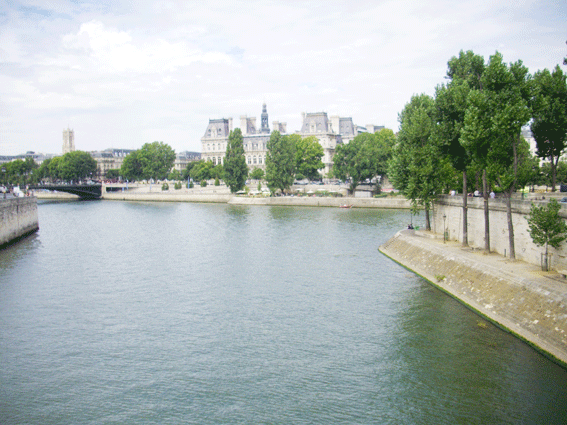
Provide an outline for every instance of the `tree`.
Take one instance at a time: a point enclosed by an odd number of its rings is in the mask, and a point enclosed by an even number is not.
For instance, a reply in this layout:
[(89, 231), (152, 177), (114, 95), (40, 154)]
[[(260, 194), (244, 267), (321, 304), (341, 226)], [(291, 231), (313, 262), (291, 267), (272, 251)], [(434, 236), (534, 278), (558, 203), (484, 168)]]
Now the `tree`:
[(287, 137), (298, 137), (295, 143), (296, 147), (296, 171), (311, 180), (316, 180), (320, 179), (319, 170), (324, 168), (325, 166), (322, 160), (324, 153), (324, 151), (318, 140), (315, 136), (310, 136), (302, 138), (298, 135), (291, 135)]
[(215, 167), (212, 161), (199, 160), (195, 163), (190, 172), (190, 176), (193, 180), (202, 182), (213, 178), (213, 168)]
[(392, 157), (393, 151), (396, 141), (396, 136), (391, 129), (384, 128), (374, 134), (373, 142), (369, 149), (371, 155), (373, 159), (374, 170), (373, 172), (374, 176), (384, 177), (388, 172), (389, 164)]
[(143, 167), (139, 155), (139, 149), (131, 152), (125, 157), (121, 166), (120, 173), (125, 179), (132, 181), (136, 180), (143, 179)]
[(156, 141), (156, 142), (144, 144), (138, 152), (138, 159), (142, 167), (142, 174), (144, 179), (153, 179), (157, 180), (166, 178), (173, 166), (176, 157), (175, 152), (168, 144)]
[(510, 257), (515, 260), (515, 248), (512, 215), (511, 198), (519, 184), (523, 187), (526, 182), (520, 182), (520, 178), (525, 178), (520, 174), (521, 166), (521, 129), (529, 121), (531, 113), (528, 103), (530, 96), (530, 77), (527, 69), (522, 62), (518, 61), (507, 66), (502, 60), (502, 56), (497, 51), (490, 59), (483, 77), (483, 85), (490, 95), (490, 99), (492, 115), (492, 133), (494, 137), (488, 156), (489, 171), (491, 167), (499, 175), (498, 180), (506, 195), (506, 200)]
[(263, 179), (265, 175), (264, 170), (263, 170), (260, 168), (255, 168), (251, 171), (250, 176), (250, 178), (257, 180), (261, 180)]
[(82, 151), (74, 151), (67, 153), (61, 157), (58, 167), (59, 176), (64, 180), (70, 181), (73, 180), (78, 180), (96, 175), (97, 166), (97, 162), (89, 153)]
[(563, 219), (559, 216), (559, 211), (561, 207), (555, 199), (551, 199), (547, 205), (537, 206), (532, 203), (532, 206), (529, 214), (526, 218), (528, 222), (529, 230), (530, 235), (534, 243), (538, 246), (545, 246), (544, 270), (548, 270), (548, 246), (552, 246), (556, 250), (567, 237), (567, 225)]
[(567, 90), (566, 77), (558, 64), (551, 74), (547, 69), (535, 73), (533, 80), (533, 86), (534, 92), (532, 100), (533, 120), (531, 124), (532, 134), (537, 144), (537, 156), (550, 159), (552, 179), (551, 183), (552, 191), (556, 190), (556, 170), (559, 159), (566, 146), (567, 136)]
[(438, 141), (433, 135), (433, 130), (435, 126), (435, 101), (429, 96), (422, 94), (413, 96), (399, 116), (400, 128), (388, 174), (395, 188), (401, 191), (411, 202), (413, 211), (417, 210), (419, 205), (424, 206), (426, 222), (426, 230), (430, 230), (430, 212), (434, 200), (441, 190), (448, 165), (448, 161), (441, 156), (441, 151)]
[(467, 189), (467, 167), (470, 163), (469, 154), (461, 142), (461, 131), (464, 125), (465, 115), (468, 105), (467, 101), (470, 90), (481, 88), (481, 79), (485, 66), (483, 57), (475, 54), (471, 51), (464, 52), (460, 50), (459, 57), (454, 57), (449, 60), (447, 73), (448, 83), (437, 87), (436, 94), (437, 125), (435, 131), (441, 143), (442, 154), (450, 160), (452, 166), (462, 174), (463, 210), (463, 246), (468, 246)]
[(227, 185), (230, 189), (231, 193), (235, 193), (241, 190), (245, 187), (248, 170), (244, 153), (243, 140), (241, 129), (237, 128), (230, 132), (224, 161), (224, 179)]
[(120, 177), (120, 169), (110, 169), (108, 170), (107, 171), (105, 177), (112, 180), (117, 179)]
[(295, 153), (295, 146), (294, 139), (289, 136), (283, 136), (277, 131), (273, 131), (267, 144), (266, 169), (266, 179), (268, 187), (273, 194), (278, 189), (282, 191), (290, 188), (294, 180), (296, 162)]
[(350, 179), (350, 190), (353, 194), (358, 185), (365, 180), (374, 178), (375, 176), (385, 174), (387, 171), (383, 158), (390, 158), (392, 147), (388, 145), (391, 140), (387, 132), (378, 137), (378, 133), (361, 133), (348, 143), (337, 146), (333, 160), (333, 172), (336, 177), (345, 181)]

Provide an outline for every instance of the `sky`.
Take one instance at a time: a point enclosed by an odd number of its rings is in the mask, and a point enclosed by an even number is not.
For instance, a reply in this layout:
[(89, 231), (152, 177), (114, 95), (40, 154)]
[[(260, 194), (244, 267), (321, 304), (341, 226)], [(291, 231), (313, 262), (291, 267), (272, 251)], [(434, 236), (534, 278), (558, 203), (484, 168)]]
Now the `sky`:
[(286, 122), (289, 133), (301, 130), (301, 112), (325, 112), (330, 116), (351, 117), (356, 125), (375, 124), (398, 130), (398, 115), (414, 94), (434, 95), (436, 86), (444, 83), (449, 59), (467, 49), (488, 58), (498, 50), (506, 63), (522, 60), (531, 73), (561, 64), (567, 54), (567, 2), (556, 0), (487, 0), (367, 1), (361, 0), (281, 1), (277, 0), (183, 1), (80, 1), (24, 1), (0, 0), (0, 155), (15, 155), (30, 151), (61, 154), (63, 129), (74, 129), (76, 150), (90, 151), (111, 148), (138, 149), (145, 143), (163, 140), (177, 151), (201, 151), (201, 141), (210, 119), (231, 118), (238, 128), (242, 114), (259, 119), (265, 101), (271, 126), (273, 121)]

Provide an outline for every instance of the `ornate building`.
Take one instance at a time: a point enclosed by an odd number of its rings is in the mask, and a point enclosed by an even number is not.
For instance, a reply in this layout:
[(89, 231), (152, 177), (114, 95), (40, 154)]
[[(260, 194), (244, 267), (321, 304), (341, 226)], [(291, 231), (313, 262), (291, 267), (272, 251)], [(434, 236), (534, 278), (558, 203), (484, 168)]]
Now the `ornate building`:
[[(243, 143), (246, 161), (250, 170), (257, 168), (265, 169), (265, 162), (267, 151), (267, 144), (271, 133), (268, 122), (268, 115), (265, 102), (262, 106), (261, 122), (259, 130), (256, 125), (256, 117), (248, 117), (245, 115), (240, 117), (240, 127), (243, 137)], [(233, 128), (232, 118), (224, 118), (220, 119), (210, 119), (205, 134), (201, 139), (202, 145), (202, 159), (212, 161), (214, 165), (223, 164), (229, 135)], [(281, 123), (275, 120), (272, 127), (284, 134), (286, 133), (286, 123)]]
[(62, 153), (63, 155), (67, 153), (75, 151), (74, 136), (74, 132), (73, 130), (68, 128), (69, 129), (63, 130), (63, 140)]

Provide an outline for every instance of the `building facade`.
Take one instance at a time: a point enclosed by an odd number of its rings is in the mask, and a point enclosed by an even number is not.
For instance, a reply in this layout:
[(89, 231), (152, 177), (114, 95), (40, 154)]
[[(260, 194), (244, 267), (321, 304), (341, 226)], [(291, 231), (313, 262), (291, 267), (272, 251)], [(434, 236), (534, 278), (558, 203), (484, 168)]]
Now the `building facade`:
[(74, 134), (74, 130), (68, 128), (65, 130), (63, 130), (63, 135), (62, 154), (64, 155), (67, 153), (75, 151)]
[[(240, 127), (243, 138), (243, 144), (246, 162), (250, 170), (257, 168), (265, 170), (265, 164), (267, 152), (267, 144), (269, 140), (271, 132), (269, 125), (267, 109), (265, 102), (262, 106), (261, 120), (259, 129), (257, 126), (256, 117), (249, 117), (245, 115), (240, 117)], [(232, 118), (224, 118), (220, 119), (210, 119), (205, 134), (201, 139), (202, 145), (202, 159), (211, 161), (216, 165), (224, 163), (224, 158), (230, 133), (233, 129), (233, 123)], [(286, 134), (287, 123), (281, 123), (275, 120), (272, 127), (281, 133)]]

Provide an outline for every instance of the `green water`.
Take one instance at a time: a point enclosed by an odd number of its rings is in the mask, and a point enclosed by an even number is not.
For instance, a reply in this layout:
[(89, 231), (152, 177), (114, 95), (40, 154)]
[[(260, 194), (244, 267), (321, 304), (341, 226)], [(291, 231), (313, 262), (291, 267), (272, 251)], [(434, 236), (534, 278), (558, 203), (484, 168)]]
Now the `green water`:
[(483, 319), (379, 253), (376, 248), (408, 223), (408, 212), (355, 209), (238, 206), (174, 203), (161, 204), (96, 201), (39, 204), (40, 232), (0, 254), (0, 423), (5, 424), (320, 424), (559, 424), (567, 422), (567, 373), (522, 342), (489, 324), (486, 328), (477, 324)]

